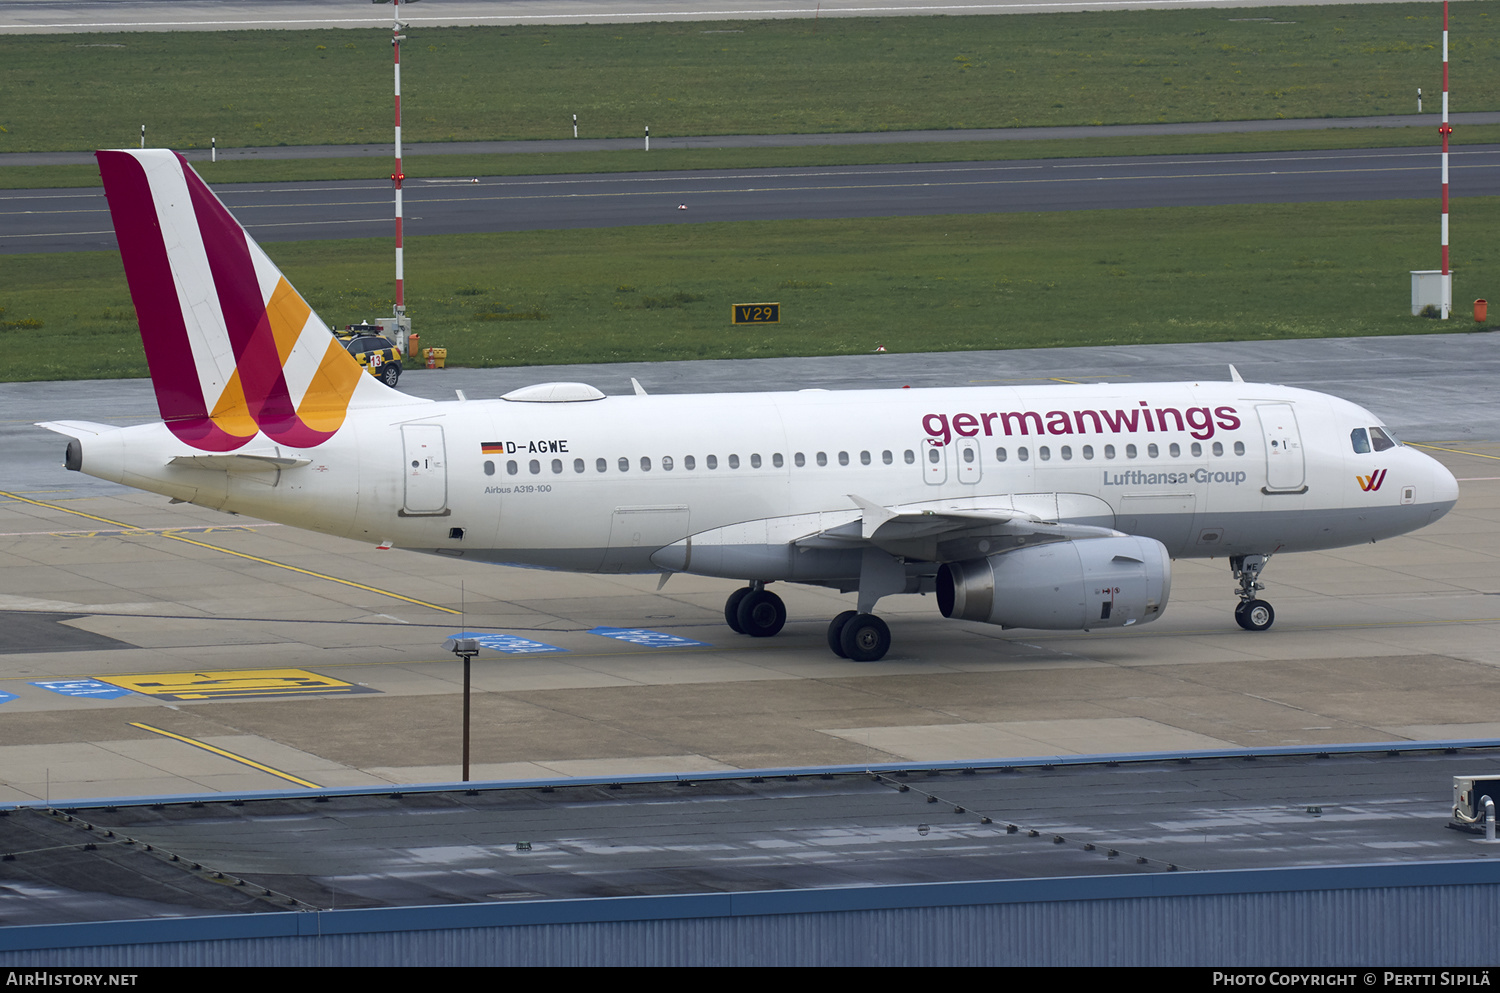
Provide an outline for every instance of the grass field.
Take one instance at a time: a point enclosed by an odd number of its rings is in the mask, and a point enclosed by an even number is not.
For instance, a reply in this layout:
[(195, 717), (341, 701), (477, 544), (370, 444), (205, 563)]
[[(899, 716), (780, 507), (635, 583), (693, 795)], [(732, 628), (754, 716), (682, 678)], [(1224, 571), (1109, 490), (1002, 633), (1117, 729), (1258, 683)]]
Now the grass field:
[[(451, 363), (464, 366), (862, 353), (884, 345), (890, 352), (1420, 333), (1468, 328), (1466, 300), (1500, 296), (1500, 253), (1484, 235), (1500, 223), (1500, 197), (1454, 200), (1455, 319), (1448, 322), (1409, 317), (1409, 270), (1437, 265), (1433, 203), (1420, 201), (1172, 208), (1083, 212), (720, 224), (414, 238), (407, 241), (407, 302), (424, 344), (448, 347)], [(109, 253), (0, 256), (0, 331), (8, 360), (0, 369), (3, 380), (142, 376), (146, 369), (118, 257)], [(389, 239), (269, 245), (270, 253), (323, 318), (339, 325), (390, 313)], [(781, 325), (737, 330), (729, 325), (731, 303), (781, 301)]]
[[(1172, 155), (1390, 147), (1427, 147), (1436, 149), (1436, 130), (1425, 128), (1328, 129), (1308, 131), (1141, 137), (1114, 136), (1083, 139), (892, 144), (795, 148), (699, 149), (474, 155), (417, 155), (404, 157), (403, 168), (410, 179), (464, 176), (496, 176), (913, 163), (1141, 155)], [(389, 158), (316, 159), (195, 162), (194, 167), (210, 184), (294, 181), (388, 179), (392, 166)], [(91, 187), (101, 186), (96, 165), (0, 167), (0, 189)], [(1454, 145), (1500, 143), (1500, 124), (1458, 128), (1450, 141)]]
[[(1434, 3), (1014, 15), (517, 27), (414, 29), (402, 52), (405, 138), (411, 142), (568, 136), (574, 112), (585, 136), (681, 135), (846, 131), (1371, 115), (1413, 111), (1417, 86), (1436, 99), (1440, 86), (1440, 7)], [(142, 122), (153, 146), (204, 147), (216, 135), (222, 147), (363, 142), (391, 135), (389, 31), (363, 30), (7, 36), (0, 72), (0, 153), (135, 145)], [(1454, 2), (1451, 54), (1456, 110), (1500, 110), (1500, 76), (1491, 69), (1500, 48), (1500, 16), (1487, 3)]]

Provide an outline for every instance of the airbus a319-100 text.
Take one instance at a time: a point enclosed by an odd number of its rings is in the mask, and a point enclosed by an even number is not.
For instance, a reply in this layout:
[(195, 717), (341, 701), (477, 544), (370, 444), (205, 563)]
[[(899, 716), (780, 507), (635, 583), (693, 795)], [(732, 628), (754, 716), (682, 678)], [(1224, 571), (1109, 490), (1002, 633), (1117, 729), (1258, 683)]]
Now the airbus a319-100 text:
[(1238, 582), (1237, 622), (1249, 631), (1268, 629), (1275, 613), (1259, 595), (1261, 570), (1272, 553), (1361, 544), (1421, 528), (1455, 505), (1457, 482), (1438, 462), (1399, 443), (1375, 416), (1356, 404), (1316, 392), (1240, 381), (1117, 385), (611, 396), (579, 383), (552, 383), (516, 390), (499, 399), (434, 402), (402, 394), (366, 374), (183, 158), (163, 149), (97, 153), (163, 421), (123, 428), (72, 420), (42, 425), (68, 436), (67, 467), (190, 503), (363, 541), (492, 562), (585, 572), (686, 573), (744, 581), (725, 602), (725, 621), (742, 635), (774, 636), (787, 619), (772, 582), (813, 584), (857, 594), (856, 606), (831, 619), (827, 639), (834, 653), (855, 660), (879, 660), (890, 646), (890, 631), (873, 609), (888, 594), (932, 593), (946, 617), (1011, 627), (1080, 630), (1125, 627), (1155, 620), (1167, 606), (1174, 557), (1224, 557)]

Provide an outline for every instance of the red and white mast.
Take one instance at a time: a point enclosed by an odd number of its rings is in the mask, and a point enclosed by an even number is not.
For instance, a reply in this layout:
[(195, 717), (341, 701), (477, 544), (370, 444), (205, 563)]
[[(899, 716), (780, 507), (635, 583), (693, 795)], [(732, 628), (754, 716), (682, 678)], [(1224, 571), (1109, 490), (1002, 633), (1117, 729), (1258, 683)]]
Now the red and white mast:
[(1449, 89), (1448, 0), (1443, 1), (1443, 64), (1442, 87), (1442, 122), (1439, 129), (1442, 141), (1442, 160), (1441, 175), (1442, 191), (1441, 214), (1441, 268), (1442, 291), (1441, 318), (1448, 320), (1452, 305), (1451, 278), (1449, 251), (1449, 137), (1452, 131), (1449, 121)]
[[(402, 187), (404, 176), (402, 171), (400, 42), (403, 38), (399, 16), (400, 0), (393, 0), (394, 106), (394, 170), (391, 177), (394, 185), (395, 209), (395, 300), (393, 313), (398, 319), (404, 315), (403, 220)], [(1444, 240), (1446, 244), (1446, 219)], [(1445, 191), (1445, 212), (1446, 216), (1446, 195)], [(1446, 251), (1445, 247), (1445, 272), (1446, 268)]]

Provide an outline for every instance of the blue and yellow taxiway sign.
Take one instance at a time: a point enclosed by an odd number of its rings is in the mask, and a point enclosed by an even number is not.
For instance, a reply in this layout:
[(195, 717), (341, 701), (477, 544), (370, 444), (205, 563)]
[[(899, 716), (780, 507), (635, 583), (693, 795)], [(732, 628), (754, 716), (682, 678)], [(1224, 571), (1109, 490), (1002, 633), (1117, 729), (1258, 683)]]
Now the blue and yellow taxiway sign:
[(298, 696), (363, 693), (375, 690), (305, 670), (288, 668), (284, 669), (227, 670), (208, 673), (180, 672), (95, 677), (104, 682), (146, 695), (186, 701), (228, 698)]

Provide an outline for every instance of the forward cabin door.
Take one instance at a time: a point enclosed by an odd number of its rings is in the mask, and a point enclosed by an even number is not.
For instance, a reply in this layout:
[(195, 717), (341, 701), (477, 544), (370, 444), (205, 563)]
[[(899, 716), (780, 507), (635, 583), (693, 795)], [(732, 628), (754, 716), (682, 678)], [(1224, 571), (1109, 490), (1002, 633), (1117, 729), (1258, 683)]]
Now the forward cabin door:
[(408, 424), (402, 426), (405, 483), (402, 516), (441, 516), (449, 513), (446, 505), (447, 489), (445, 446), (442, 426), (433, 424)]
[(1294, 410), (1291, 404), (1259, 404), (1256, 409), (1262, 426), (1267, 464), (1266, 475), (1268, 491), (1299, 492), (1305, 488), (1305, 467), (1304, 454)]

